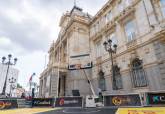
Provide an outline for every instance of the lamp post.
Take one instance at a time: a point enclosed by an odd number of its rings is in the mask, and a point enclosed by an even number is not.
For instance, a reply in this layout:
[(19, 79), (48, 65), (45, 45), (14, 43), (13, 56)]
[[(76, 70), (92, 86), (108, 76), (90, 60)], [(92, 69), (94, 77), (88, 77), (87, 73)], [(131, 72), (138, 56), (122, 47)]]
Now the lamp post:
[(115, 76), (114, 78), (115, 75), (114, 72), (114, 67), (113, 58), (113, 54), (115, 54), (117, 50), (117, 45), (116, 44), (112, 45), (112, 41), (113, 40), (109, 39), (103, 43), (105, 50), (109, 53), (111, 61), (112, 77), (112, 82), (113, 80), (112, 85), (114, 91), (117, 87), (116, 84)]
[(16, 82), (16, 79), (13, 77), (9, 79), (10, 87), (10, 98), (11, 96), (12, 90), (15, 88), (13, 84)]
[(5, 95), (6, 93), (7, 80), (8, 76), (9, 69), (10, 65), (16, 65), (17, 59), (18, 58), (14, 58), (14, 62), (11, 62), (12, 56), (10, 53), (8, 56), (8, 61), (6, 62), (5, 63), (6, 57), (2, 57), (2, 63), (3, 65), (7, 65), (7, 70), (6, 74), (5, 81), (2, 92), (2, 95)]

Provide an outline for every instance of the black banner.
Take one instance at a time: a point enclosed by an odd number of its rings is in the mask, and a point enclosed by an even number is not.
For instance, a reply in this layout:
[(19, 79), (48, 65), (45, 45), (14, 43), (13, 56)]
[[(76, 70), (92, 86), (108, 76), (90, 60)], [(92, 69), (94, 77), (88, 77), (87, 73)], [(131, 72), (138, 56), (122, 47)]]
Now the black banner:
[(18, 108), (17, 99), (0, 99), (0, 110), (5, 109)]
[(53, 98), (33, 98), (32, 101), (32, 106), (36, 107), (37, 106), (53, 106), (54, 100)]
[(165, 93), (147, 93), (147, 104), (150, 105), (165, 105)]
[(104, 96), (104, 105), (107, 106), (141, 106), (141, 102), (140, 97), (138, 94), (132, 94), (130, 95), (114, 95)]
[(55, 105), (55, 107), (82, 107), (82, 99), (83, 101), (82, 97), (59, 97), (61, 98), (56, 98)]

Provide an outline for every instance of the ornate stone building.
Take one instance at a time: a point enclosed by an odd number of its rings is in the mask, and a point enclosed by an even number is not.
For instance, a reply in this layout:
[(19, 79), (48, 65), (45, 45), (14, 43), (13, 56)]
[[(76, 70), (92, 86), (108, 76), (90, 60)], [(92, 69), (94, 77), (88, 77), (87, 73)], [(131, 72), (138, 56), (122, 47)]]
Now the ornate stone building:
[[(94, 17), (82, 12), (82, 9), (76, 6), (69, 12), (65, 13), (61, 18), (60, 24), (61, 28), (57, 42), (53, 43), (49, 51), (49, 63), (47, 67), (40, 76), (40, 96), (46, 97), (65, 96), (72, 96), (72, 90), (79, 90), (81, 95), (92, 94), (88, 80), (88, 76), (96, 94), (101, 90), (103, 94), (116, 94), (135, 93), (151, 91), (160, 91), (165, 90), (165, 19), (165, 0), (109, 0), (97, 13)], [(103, 44), (108, 39), (112, 39), (112, 44), (117, 44), (117, 50), (116, 54), (113, 54), (114, 68), (113, 82), (112, 79), (111, 61), (108, 52), (105, 51)], [(82, 69), (76, 70), (74, 68), (80, 68), (80, 64)]]

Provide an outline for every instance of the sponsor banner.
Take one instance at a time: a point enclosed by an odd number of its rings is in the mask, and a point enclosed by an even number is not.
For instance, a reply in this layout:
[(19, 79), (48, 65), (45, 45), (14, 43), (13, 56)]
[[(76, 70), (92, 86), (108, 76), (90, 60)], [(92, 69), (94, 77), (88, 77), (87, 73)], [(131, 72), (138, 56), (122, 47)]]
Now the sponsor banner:
[(33, 107), (32, 106), (32, 100), (21, 99), (17, 99), (18, 108)]
[(82, 102), (83, 98), (81, 97), (59, 97), (61, 98), (56, 98), (55, 105), (55, 107), (82, 107)]
[(0, 99), (0, 110), (5, 109), (18, 108), (17, 99)]
[(32, 101), (32, 106), (36, 107), (37, 106), (53, 106), (54, 100), (53, 98), (33, 98)]
[(150, 105), (165, 105), (165, 93), (147, 93), (147, 104)]
[(104, 106), (141, 106), (141, 102), (139, 94), (132, 94), (130, 95), (114, 95), (104, 96)]
[(153, 107), (151, 108), (119, 108), (116, 113), (117, 114), (165, 114), (165, 108), (163, 107)]

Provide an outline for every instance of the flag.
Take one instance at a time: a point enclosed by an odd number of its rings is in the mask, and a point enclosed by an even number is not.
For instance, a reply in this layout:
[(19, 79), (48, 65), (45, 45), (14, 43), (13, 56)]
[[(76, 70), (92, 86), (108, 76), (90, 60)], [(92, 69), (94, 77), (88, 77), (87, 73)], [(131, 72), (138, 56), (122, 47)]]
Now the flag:
[(29, 82), (31, 82), (33, 77), (35, 74), (34, 72), (30, 77), (29, 80)]
[(33, 81), (32, 80), (32, 76), (34, 75), (31, 75), (29, 79), (29, 82)]

